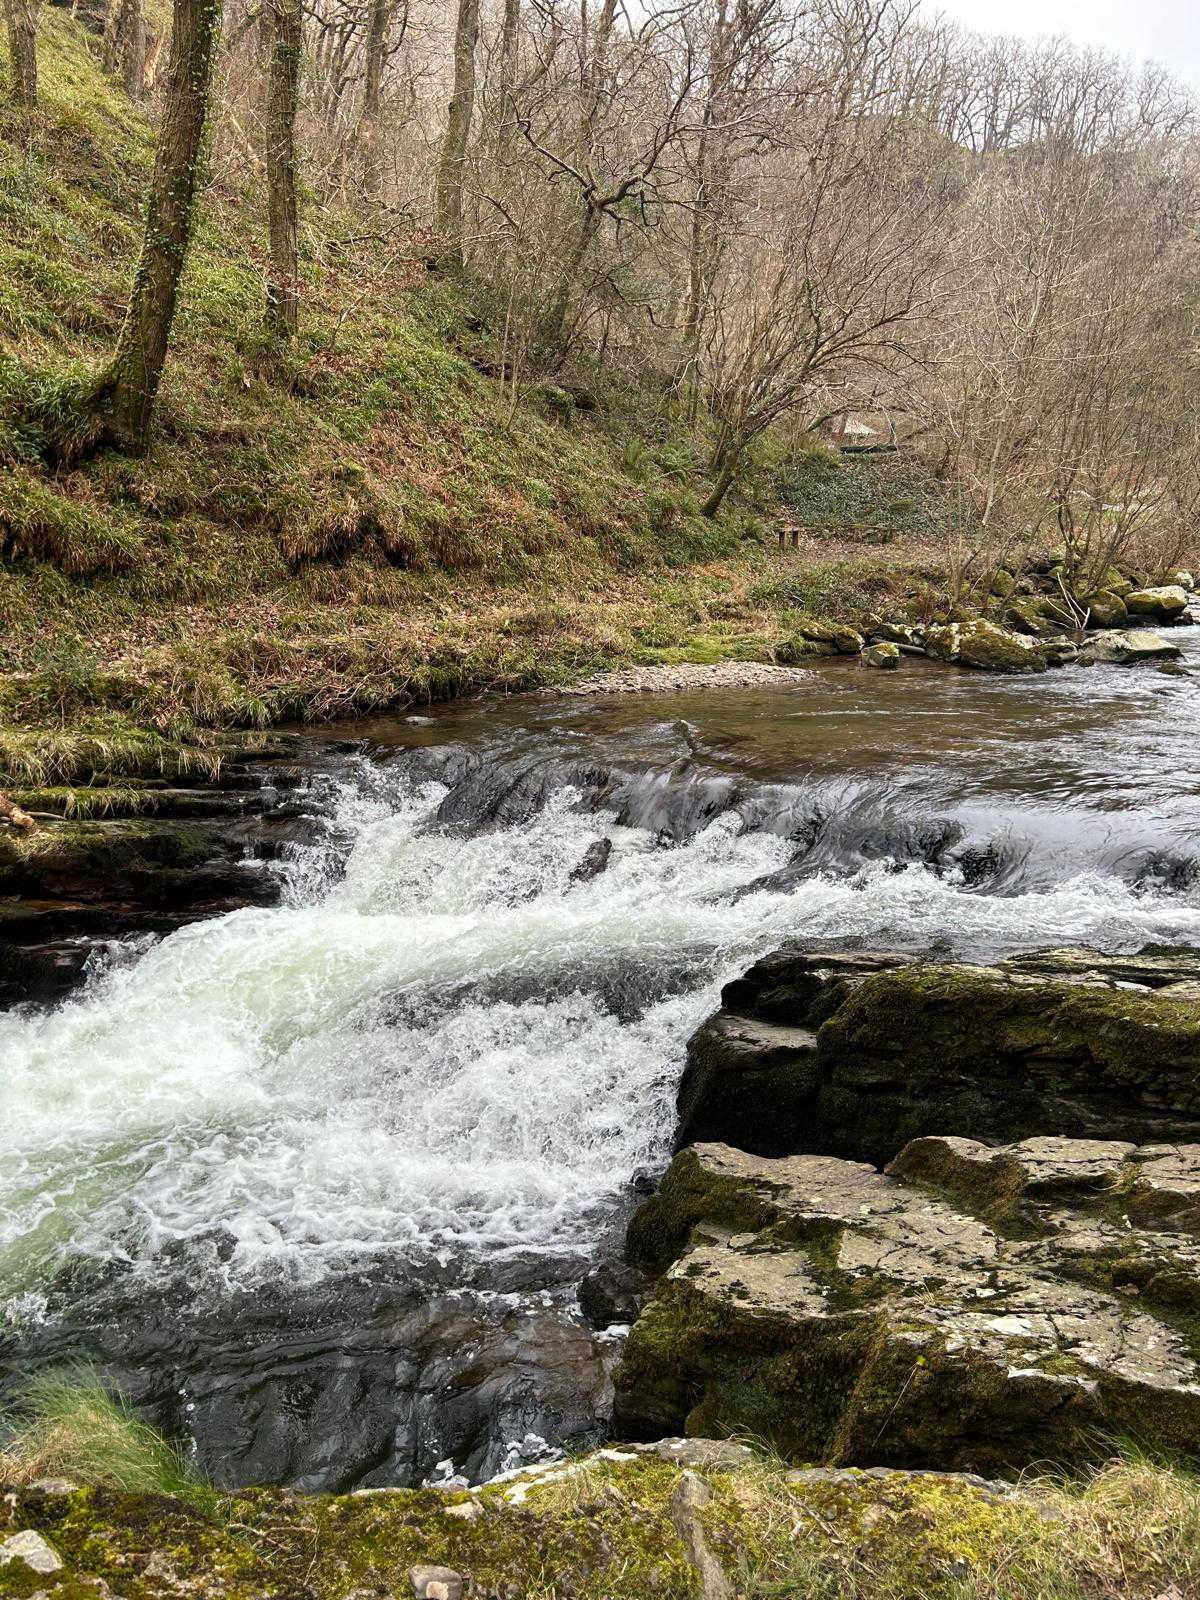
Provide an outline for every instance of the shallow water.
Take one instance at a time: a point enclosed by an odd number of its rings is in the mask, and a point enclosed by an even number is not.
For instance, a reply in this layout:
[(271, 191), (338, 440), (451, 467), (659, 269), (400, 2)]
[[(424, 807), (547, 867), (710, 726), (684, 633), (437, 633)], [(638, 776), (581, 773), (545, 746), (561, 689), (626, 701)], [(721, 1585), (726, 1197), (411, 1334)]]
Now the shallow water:
[[(721, 983), (784, 938), (982, 954), (1071, 941), (1129, 950), (1151, 941), (1200, 944), (1200, 677), (1096, 667), (1013, 681), (909, 661), (894, 675), (831, 660), (798, 689), (643, 698), (516, 697), (336, 730), (359, 743), (336, 778), (316, 777), (310, 804), (326, 820), (320, 843), (291, 859), (284, 905), (236, 912), (117, 955), (80, 996), (50, 1012), (0, 1015), (0, 1294), (7, 1298), (9, 1369), (79, 1351), (96, 1356), (166, 1421), (190, 1429), (207, 1464), (231, 1482), (268, 1477), (316, 1487), (419, 1479), (446, 1457), (475, 1476), (498, 1468), (514, 1435), (580, 1439), (602, 1424), (615, 1341), (594, 1340), (575, 1314), (573, 1288), (590, 1260), (613, 1249), (636, 1175), (666, 1159), (685, 1040), (715, 1004)], [(607, 869), (587, 882), (576, 875), (591, 845), (612, 841)], [(1172, 635), (1200, 665), (1200, 629)]]

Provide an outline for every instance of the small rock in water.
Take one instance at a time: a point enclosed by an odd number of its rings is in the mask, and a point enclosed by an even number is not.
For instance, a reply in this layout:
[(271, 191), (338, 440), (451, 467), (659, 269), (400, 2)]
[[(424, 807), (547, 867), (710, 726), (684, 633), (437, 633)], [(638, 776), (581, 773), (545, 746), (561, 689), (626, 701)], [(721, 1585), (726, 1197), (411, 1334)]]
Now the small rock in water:
[(613, 849), (612, 840), (606, 837), (594, 841), (588, 848), (579, 862), (570, 873), (569, 881), (573, 883), (584, 883), (590, 881), (604, 872), (608, 864)]
[(40, 1574), (51, 1574), (61, 1570), (64, 1564), (56, 1551), (40, 1534), (33, 1530), (23, 1530), (0, 1541), (0, 1567), (16, 1560), (22, 1562), (33, 1571)]
[(896, 643), (884, 641), (870, 646), (863, 650), (862, 657), (865, 664), (878, 669), (893, 670), (899, 668), (901, 656), (899, 647)]
[(464, 1584), (462, 1576), (451, 1568), (433, 1565), (424, 1565), (411, 1568), (409, 1576), (416, 1600), (462, 1600)]

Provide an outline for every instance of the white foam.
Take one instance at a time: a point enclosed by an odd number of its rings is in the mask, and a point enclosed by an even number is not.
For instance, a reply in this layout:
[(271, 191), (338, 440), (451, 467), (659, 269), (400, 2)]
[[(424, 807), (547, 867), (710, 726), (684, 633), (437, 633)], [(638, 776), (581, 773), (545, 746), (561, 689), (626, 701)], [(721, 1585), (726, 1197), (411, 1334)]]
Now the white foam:
[[(157, 1271), (168, 1248), (223, 1232), (222, 1271), (244, 1282), (267, 1275), (312, 1281), (335, 1267), (385, 1253), (552, 1249), (589, 1235), (590, 1219), (636, 1166), (665, 1155), (686, 1037), (715, 1003), (720, 982), (789, 932), (922, 947), (944, 938), (967, 950), (1078, 940), (1125, 949), (1153, 938), (1200, 941), (1200, 909), (1177, 897), (1138, 896), (1115, 880), (1081, 876), (1046, 893), (1006, 899), (979, 895), (913, 866), (730, 898), (728, 892), (782, 866), (791, 847), (773, 835), (740, 833), (738, 819), (723, 816), (683, 847), (660, 850), (648, 835), (575, 810), (564, 792), (530, 823), (470, 838), (422, 829), (444, 791), (434, 785), (408, 794), (375, 775), (341, 794), (336, 823), (354, 841), (343, 877), (327, 851), (308, 860), (285, 907), (242, 911), (177, 932), (51, 1014), (0, 1016), (0, 1287), (13, 1294), (37, 1285), (69, 1254), (126, 1260), (140, 1273)], [(694, 984), (623, 1023), (586, 982), (586, 969), (603, 958), (630, 957), (650, 967), (693, 951)], [(485, 979), (530, 978), (580, 971), (579, 992), (560, 982), (546, 998), (497, 1000), (479, 992), (415, 1022), (396, 1021), (392, 997)], [(569, 875), (590, 843), (607, 834), (615, 842), (609, 869), (589, 883), (572, 885)]]

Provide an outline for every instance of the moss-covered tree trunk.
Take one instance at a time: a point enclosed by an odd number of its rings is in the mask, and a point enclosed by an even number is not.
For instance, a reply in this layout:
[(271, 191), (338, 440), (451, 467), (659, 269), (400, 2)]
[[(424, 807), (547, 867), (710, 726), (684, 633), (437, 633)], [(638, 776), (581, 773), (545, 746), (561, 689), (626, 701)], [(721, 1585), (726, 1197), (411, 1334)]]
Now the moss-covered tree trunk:
[(10, 57), (9, 95), (13, 103), (25, 110), (36, 106), (38, 69), (37, 58), (37, 0), (4, 0)]
[(270, 265), (266, 296), (266, 321), (268, 329), (279, 338), (291, 338), (297, 331), (299, 313), (295, 118), (297, 114), (302, 43), (302, 16), (300, 0), (269, 0), (270, 53), (266, 102), (266, 131), (265, 146), (267, 179)]
[(160, 133), (147, 210), (144, 241), (126, 317), (112, 363), (96, 389), (96, 405), (104, 416), (106, 438), (120, 448), (141, 452), (148, 442), (154, 405), (165, 361), (179, 283), (191, 236), (196, 188), (220, 21), (220, 0), (174, 0), (172, 34)]
[(480, 23), (480, 0), (459, 0), (454, 49), (454, 80), (437, 181), (436, 226), (443, 239), (443, 258), (448, 264), (463, 265), (463, 188), (465, 163), (475, 98), (475, 55)]

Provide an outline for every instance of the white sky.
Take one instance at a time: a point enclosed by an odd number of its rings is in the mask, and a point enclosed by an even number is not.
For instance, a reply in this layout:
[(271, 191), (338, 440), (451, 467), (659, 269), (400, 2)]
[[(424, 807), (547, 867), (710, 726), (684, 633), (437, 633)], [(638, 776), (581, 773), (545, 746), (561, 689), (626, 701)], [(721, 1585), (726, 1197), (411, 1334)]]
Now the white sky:
[(925, 0), (925, 11), (940, 12), (982, 33), (1016, 34), (1031, 40), (1060, 33), (1080, 44), (1104, 46), (1122, 56), (1139, 61), (1148, 57), (1161, 63), (1200, 90), (1200, 0), (1000, 0)]

